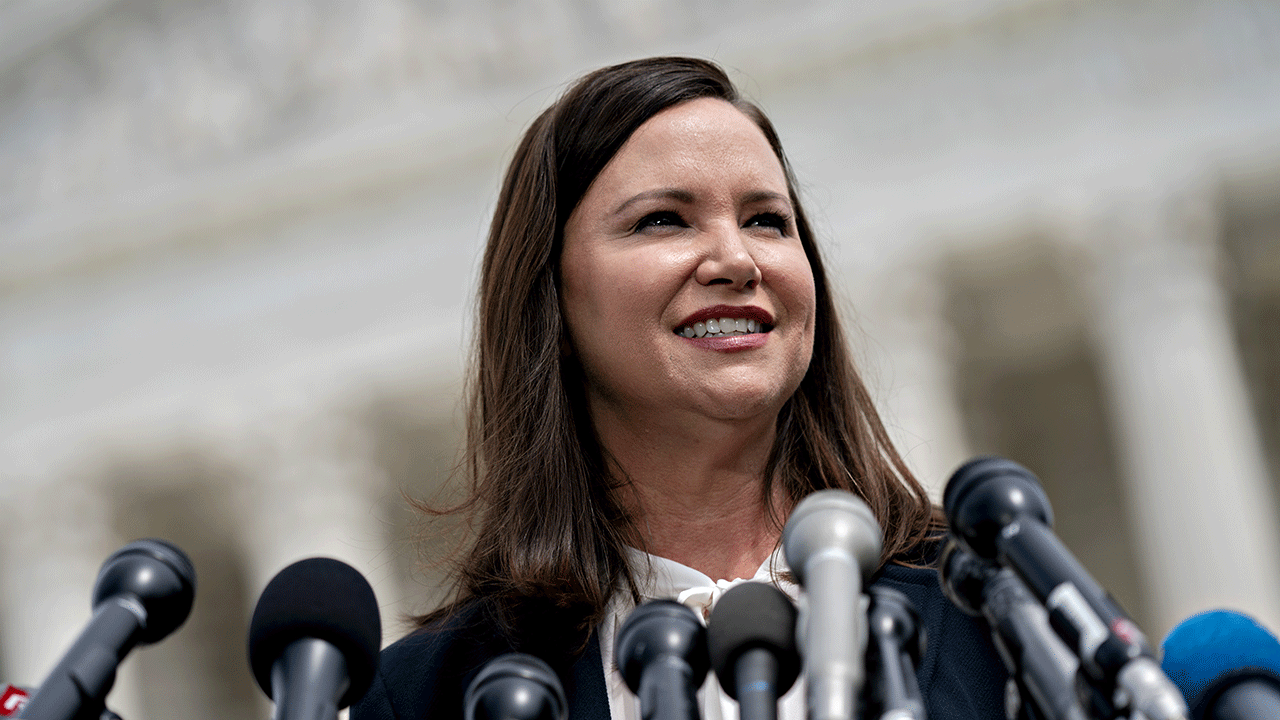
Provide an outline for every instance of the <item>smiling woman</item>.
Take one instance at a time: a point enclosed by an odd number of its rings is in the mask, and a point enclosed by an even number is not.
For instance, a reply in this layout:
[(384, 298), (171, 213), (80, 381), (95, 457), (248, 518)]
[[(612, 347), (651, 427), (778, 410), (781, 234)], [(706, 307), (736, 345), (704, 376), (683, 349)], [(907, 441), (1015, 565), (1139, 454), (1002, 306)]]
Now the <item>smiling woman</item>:
[[(878, 580), (908, 593), (920, 608), (933, 645), (919, 675), (931, 718), (1002, 718), (1003, 671), (983, 630), (943, 600), (932, 569), (943, 521), (890, 443), (849, 355), (818, 251), (778, 138), (762, 111), (742, 99), (718, 66), (691, 58), (652, 58), (605, 68), (581, 79), (529, 127), (510, 164), (494, 214), (482, 267), (467, 436), (470, 499), (454, 512), (472, 512), (478, 532), (457, 567), (455, 600), (420, 621), (419, 629), (384, 652), (380, 674), (368, 696), (352, 710), (354, 720), (461, 717), (462, 691), (486, 660), (513, 649), (542, 657), (562, 676), (574, 717), (638, 717), (610, 654), (619, 621), (645, 598), (676, 597), (706, 614), (726, 587), (743, 578), (769, 581), (796, 594), (779, 548), (782, 524), (798, 501), (819, 488), (841, 488), (863, 497), (885, 530)], [(704, 719), (736, 718), (736, 705), (710, 679), (699, 695)], [(781, 704), (786, 720), (803, 717), (803, 688), (794, 689)]]
[[(760, 128), (724, 99), (700, 98), (663, 110), (636, 130), (592, 183), (566, 223), (561, 261), (561, 304), (573, 353), (584, 373), (587, 410), (598, 440), (640, 492), (672, 497), (691, 491), (695, 482), (726, 483), (726, 473), (742, 475), (728, 484), (734, 491), (757, 487), (775, 437), (778, 412), (799, 385), (809, 365), (813, 347), (815, 292), (810, 264), (797, 232), (785, 174)], [(777, 540), (762, 532), (754, 554), (728, 540), (702, 548), (733, 557), (679, 558), (715, 577), (750, 577)], [(669, 510), (650, 518), (644, 501), (630, 510), (646, 518), (647, 545), (688, 536), (684, 533), (654, 533), (654, 524), (673, 518)], [(662, 547), (657, 554), (673, 558), (674, 548)], [(726, 508), (693, 506), (718, 515)]]

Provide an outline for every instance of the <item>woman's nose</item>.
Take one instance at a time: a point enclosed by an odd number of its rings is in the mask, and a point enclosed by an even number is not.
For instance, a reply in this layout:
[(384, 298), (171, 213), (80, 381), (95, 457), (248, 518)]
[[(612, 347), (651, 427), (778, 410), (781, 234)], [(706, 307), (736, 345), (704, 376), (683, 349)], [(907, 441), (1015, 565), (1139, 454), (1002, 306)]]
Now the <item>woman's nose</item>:
[(736, 226), (707, 233), (706, 248), (695, 273), (696, 280), (703, 285), (726, 285), (733, 289), (752, 289), (760, 282), (761, 272), (751, 252), (747, 239), (742, 236), (742, 230)]

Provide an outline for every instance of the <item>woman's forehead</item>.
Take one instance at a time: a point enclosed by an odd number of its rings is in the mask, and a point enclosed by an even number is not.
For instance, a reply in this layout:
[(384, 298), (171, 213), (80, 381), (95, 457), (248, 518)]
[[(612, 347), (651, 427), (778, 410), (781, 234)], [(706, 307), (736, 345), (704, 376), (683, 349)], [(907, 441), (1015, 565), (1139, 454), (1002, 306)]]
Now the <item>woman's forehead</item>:
[(662, 188), (672, 188), (695, 194), (699, 191), (732, 189), (745, 194), (787, 194), (786, 178), (780, 162), (764, 134), (754, 121), (728, 102), (719, 99), (703, 98), (667, 108), (641, 125), (602, 170), (584, 198), (605, 196), (616, 199)]

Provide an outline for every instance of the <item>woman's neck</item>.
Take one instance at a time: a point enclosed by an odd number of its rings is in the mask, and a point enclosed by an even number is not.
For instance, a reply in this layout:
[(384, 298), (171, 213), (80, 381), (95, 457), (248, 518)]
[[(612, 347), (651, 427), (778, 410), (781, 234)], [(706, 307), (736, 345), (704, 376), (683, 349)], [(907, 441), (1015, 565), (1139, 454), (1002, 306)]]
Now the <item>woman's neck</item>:
[[(709, 422), (675, 432), (655, 431), (651, 423), (638, 433), (623, 423), (596, 428), (615, 472), (626, 482), (617, 490), (619, 502), (631, 513), (642, 550), (682, 563), (716, 579), (750, 578), (773, 551), (779, 538), (778, 525), (769, 518), (764, 498), (764, 474), (775, 433), (773, 423), (727, 423)], [(774, 510), (785, 514), (779, 489), (775, 487)]]

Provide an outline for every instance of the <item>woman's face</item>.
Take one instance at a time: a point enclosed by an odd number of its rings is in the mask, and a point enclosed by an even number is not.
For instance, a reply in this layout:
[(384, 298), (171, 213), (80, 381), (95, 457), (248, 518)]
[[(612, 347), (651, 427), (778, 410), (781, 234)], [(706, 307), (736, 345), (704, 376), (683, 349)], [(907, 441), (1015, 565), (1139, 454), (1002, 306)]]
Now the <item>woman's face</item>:
[(774, 417), (802, 380), (812, 356), (816, 296), (811, 268), (799, 238), (783, 169), (759, 127), (725, 100), (703, 98), (668, 108), (641, 125), (597, 176), (566, 223), (561, 263), (562, 309), (576, 355), (585, 371), (587, 396), (596, 424), (617, 420), (634, 423), (686, 413), (723, 420)]

